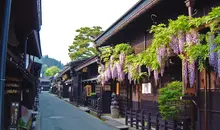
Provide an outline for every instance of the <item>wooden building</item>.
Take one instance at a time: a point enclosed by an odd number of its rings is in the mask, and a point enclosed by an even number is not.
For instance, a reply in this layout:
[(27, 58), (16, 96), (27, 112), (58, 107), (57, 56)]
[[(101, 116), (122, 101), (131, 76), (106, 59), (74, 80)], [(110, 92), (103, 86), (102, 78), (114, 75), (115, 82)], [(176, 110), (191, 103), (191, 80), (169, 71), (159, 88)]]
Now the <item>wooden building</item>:
[(76, 74), (76, 73), (74, 68), (81, 63), (85, 61), (86, 60), (78, 60), (76, 61), (72, 61), (64, 66), (63, 71), (62, 69), (56, 77), (55, 78), (55, 82), (57, 83), (53, 84), (57, 87), (61, 97), (65, 98), (69, 98), (70, 101), (74, 100), (73, 99), (74, 94), (74, 90), (73, 86), (74, 86), (73, 82), (75, 82), (74, 76), (75, 78)]
[(40, 79), (40, 83), (41, 91), (49, 91), (51, 86), (51, 83), (49, 79)]
[(98, 111), (98, 98), (100, 98), (102, 99), (101, 104), (102, 102), (102, 112), (105, 113), (110, 113), (111, 96), (112, 92), (110, 86), (108, 87), (106, 86), (103, 90), (101, 86), (97, 81), (98, 80), (97, 77), (99, 74), (98, 75), (99, 57), (97, 56), (95, 56), (88, 59), (77, 66), (75, 68), (76, 73), (77, 71), (78, 77), (78, 82), (74, 82), (75, 86), (78, 87), (78, 93), (77, 97), (79, 98), (79, 103), (80, 103), (87, 106), (95, 111)]
[[(97, 47), (108, 46), (114, 46), (121, 43), (129, 43), (132, 47), (134, 49), (134, 53), (137, 54), (145, 50), (151, 44), (152, 40), (152, 34), (148, 33), (152, 25), (156, 25), (160, 23), (164, 23), (167, 24), (169, 19), (176, 19), (180, 15), (188, 15), (188, 9), (186, 3), (190, 1), (186, 1), (171, 0), (167, 1), (163, 0), (141, 0), (136, 4), (122, 16), (105, 31), (98, 37), (96, 38), (95, 42)], [(182, 65), (181, 60), (177, 57), (170, 57), (169, 62), (169, 66), (165, 68), (164, 76), (159, 78), (159, 84), (156, 85), (151, 72), (151, 77), (143, 79), (140, 84), (131, 84), (126, 80), (122, 82), (119, 86), (115, 83), (111, 83), (112, 88), (114, 89), (115, 93), (118, 93), (119, 97), (125, 99), (121, 101), (124, 105), (119, 108), (123, 111), (123, 107), (132, 108), (138, 110), (147, 110), (153, 113), (157, 113), (158, 111), (157, 96), (158, 98), (158, 89), (164, 86), (168, 83), (175, 80), (182, 80), (182, 70), (181, 72)], [(204, 86), (198, 83), (193, 89), (198, 91), (196, 95), (199, 100), (199, 107), (195, 107), (187, 113), (192, 117), (195, 122), (193, 127), (196, 129), (204, 129), (203, 124), (208, 124), (209, 129), (217, 130), (217, 122), (220, 118), (219, 113), (219, 107), (216, 102), (219, 94), (217, 91), (218, 90), (217, 85), (214, 85), (214, 76), (209, 74), (213, 72), (208, 72), (209, 78), (207, 80), (211, 81), (210, 88), (206, 88), (206, 94), (204, 94)], [(200, 1), (195, 1), (192, 11), (193, 17), (201, 16), (207, 14), (211, 9), (211, 7), (215, 7), (220, 5), (219, 0), (202, 0)], [(151, 83), (152, 88), (151, 92), (147, 93), (142, 93), (142, 85), (145, 83)], [(204, 103), (211, 109), (206, 109), (206, 112), (204, 112)], [(146, 67), (141, 67), (141, 72), (146, 71)], [(204, 81), (197, 76), (197, 81)], [(121, 90), (118, 92), (115, 90)], [(210, 114), (203, 114), (208, 113)]]
[[(8, 38), (7, 56), (6, 73), (6, 77), (4, 101), (4, 130), (12, 128), (21, 129), (29, 129), (32, 121), (31, 117), (22, 128), (19, 123), (23, 114), (21, 111), (25, 108), (31, 112), (37, 110), (34, 106), (35, 102), (35, 98), (38, 93), (39, 81), (38, 79), (40, 75), (41, 64), (34, 62), (34, 57), (40, 58), (42, 55), (41, 51), (40, 38), (39, 32), (42, 24), (41, 17), (41, 0), (26, 0), (22, 1), (12, 1), (11, 6), (10, 20)], [(2, 25), (4, 19), (2, 19), (4, 10), (3, 10), (5, 5), (4, 1), (0, 1), (0, 24)], [(0, 30), (3, 29), (1, 25)]]

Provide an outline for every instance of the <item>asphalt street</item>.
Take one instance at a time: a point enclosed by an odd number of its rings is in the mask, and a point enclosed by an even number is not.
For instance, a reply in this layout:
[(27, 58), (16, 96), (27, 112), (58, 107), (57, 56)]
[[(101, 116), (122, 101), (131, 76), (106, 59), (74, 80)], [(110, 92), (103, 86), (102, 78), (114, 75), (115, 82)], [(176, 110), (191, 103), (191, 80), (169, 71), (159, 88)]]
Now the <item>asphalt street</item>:
[(114, 129), (110, 127), (104, 123), (104, 122), (89, 114), (80, 110), (74, 106), (52, 95), (47, 92), (42, 92), (40, 95), (40, 100), (39, 98), (40, 104), (40, 120), (39, 122), (40, 126), (40, 130), (112, 130)]

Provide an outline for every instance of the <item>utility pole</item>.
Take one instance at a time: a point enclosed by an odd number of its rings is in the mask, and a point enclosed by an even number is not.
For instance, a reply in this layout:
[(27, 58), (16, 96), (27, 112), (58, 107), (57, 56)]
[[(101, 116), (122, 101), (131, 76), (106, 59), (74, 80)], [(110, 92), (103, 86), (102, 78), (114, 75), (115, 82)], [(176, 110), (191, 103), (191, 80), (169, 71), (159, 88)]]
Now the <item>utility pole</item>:
[(4, 100), (5, 76), (6, 63), (7, 49), (8, 36), (9, 30), (10, 17), (11, 7), (11, 0), (4, 0), (4, 5), (3, 3), (4, 9), (3, 17), (1, 18), (0, 19), (2, 19), (1, 31), (0, 46), (0, 129), (3, 130), (4, 128)]

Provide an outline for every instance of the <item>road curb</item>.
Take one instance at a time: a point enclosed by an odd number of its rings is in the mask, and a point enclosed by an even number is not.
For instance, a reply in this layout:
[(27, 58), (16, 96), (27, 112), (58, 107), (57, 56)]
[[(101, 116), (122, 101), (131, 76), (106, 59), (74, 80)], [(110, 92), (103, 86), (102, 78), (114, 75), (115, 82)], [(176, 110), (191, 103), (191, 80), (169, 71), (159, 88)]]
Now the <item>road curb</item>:
[(35, 130), (41, 130), (41, 120), (40, 111), (39, 113), (36, 117), (36, 125)]
[[(98, 119), (108, 126), (116, 130), (120, 130), (120, 129), (116, 127), (118, 126), (114, 126), (107, 122), (109, 120), (101, 116), (100, 119), (97, 115), (97, 113), (91, 110), (89, 111), (91, 112), (86, 112), (83, 110), (79, 108), (80, 106), (79, 104), (79, 107), (78, 107), (73, 103), (69, 101), (65, 100), (62, 100), (70, 104), (74, 107), (81, 111), (82, 111), (95, 118)], [(127, 126), (129, 130), (136, 130), (132, 128), (131, 127)]]

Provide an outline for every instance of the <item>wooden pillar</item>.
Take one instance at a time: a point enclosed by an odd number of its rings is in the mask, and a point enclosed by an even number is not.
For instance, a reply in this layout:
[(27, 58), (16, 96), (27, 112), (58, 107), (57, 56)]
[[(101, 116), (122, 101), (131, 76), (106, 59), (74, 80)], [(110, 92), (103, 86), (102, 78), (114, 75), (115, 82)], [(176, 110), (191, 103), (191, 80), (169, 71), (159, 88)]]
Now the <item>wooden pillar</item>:
[(185, 2), (186, 4), (187, 9), (188, 7), (188, 14), (191, 18), (192, 17), (192, 13), (194, 4), (195, 4), (195, 0), (186, 0)]

